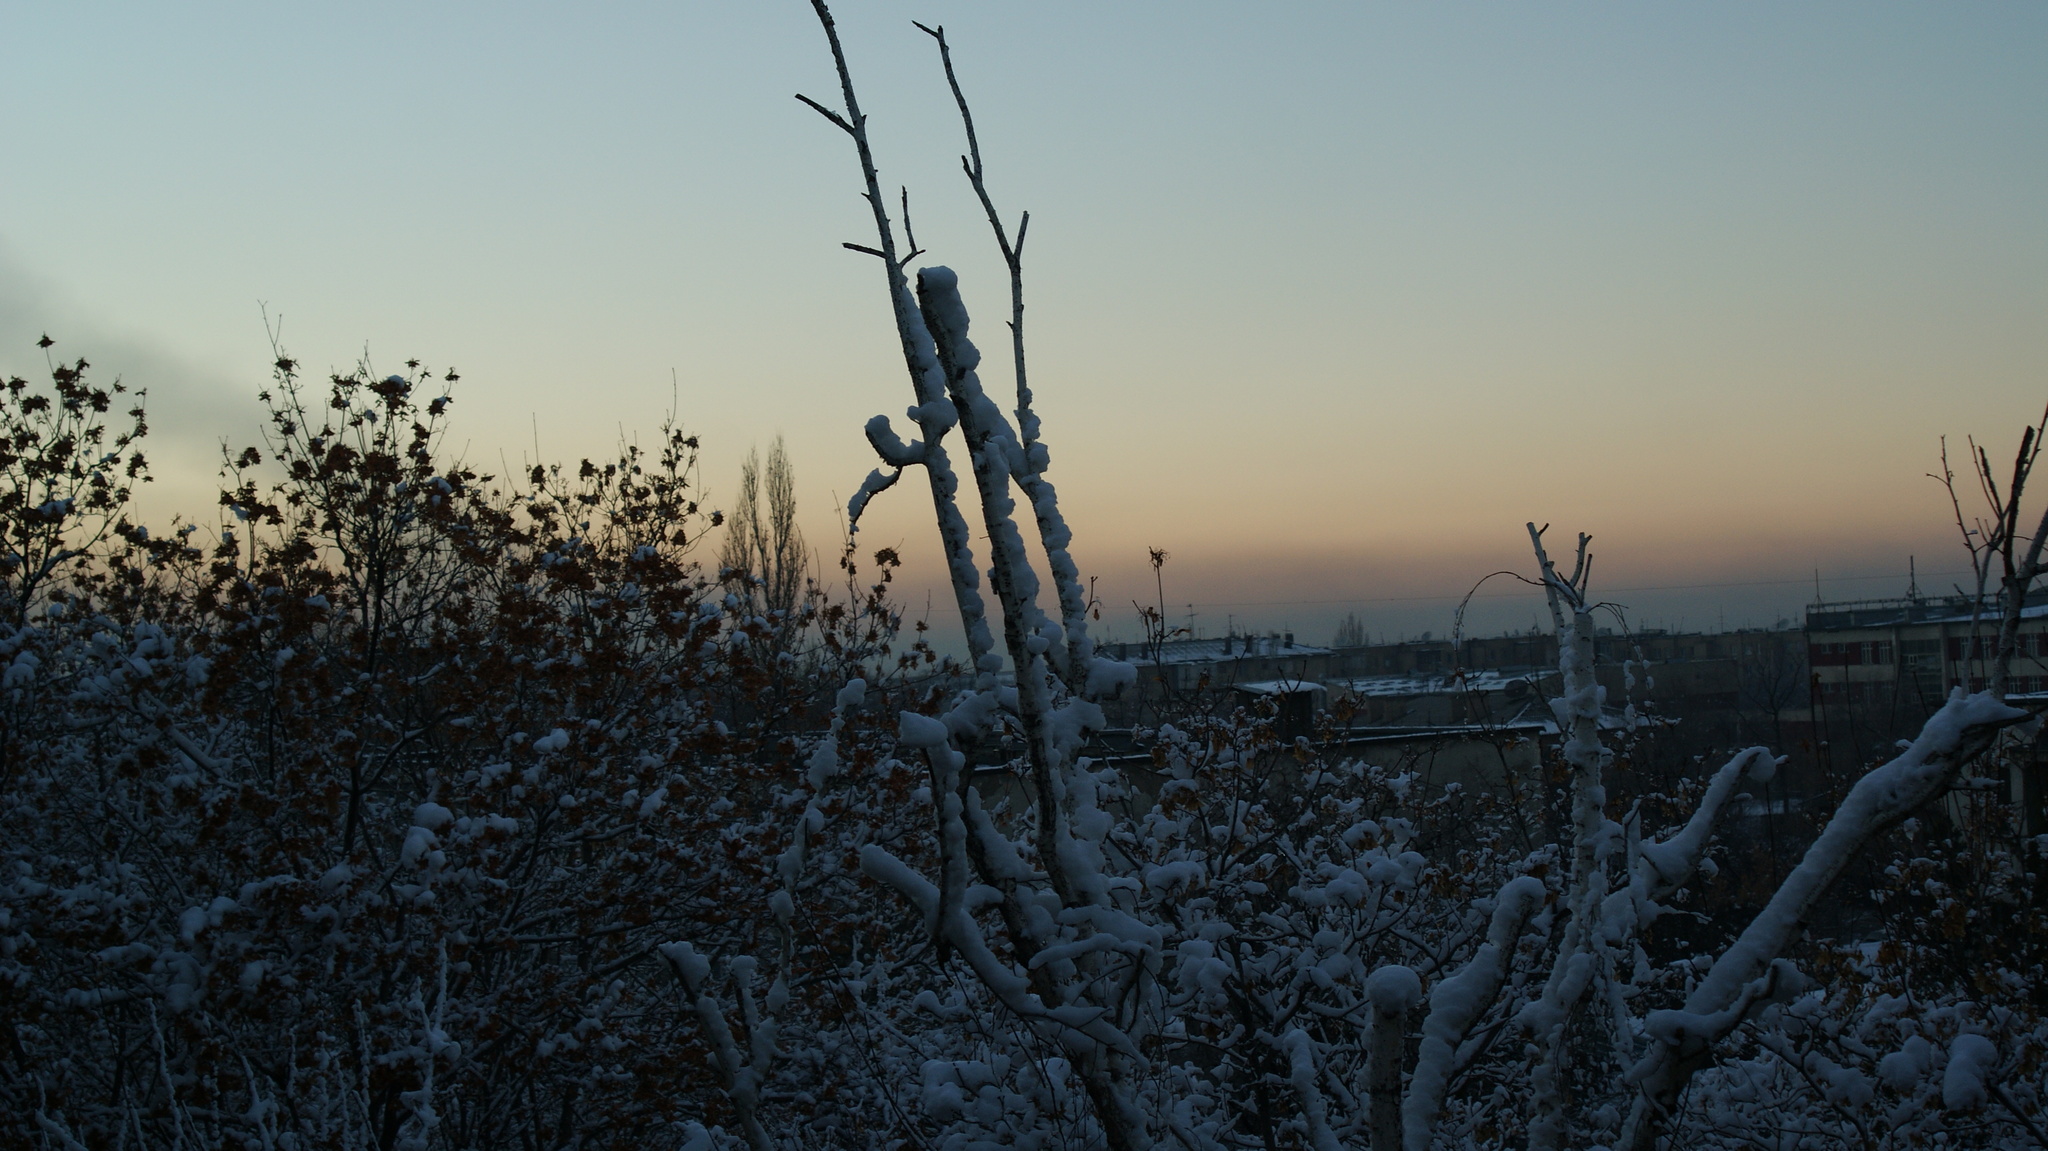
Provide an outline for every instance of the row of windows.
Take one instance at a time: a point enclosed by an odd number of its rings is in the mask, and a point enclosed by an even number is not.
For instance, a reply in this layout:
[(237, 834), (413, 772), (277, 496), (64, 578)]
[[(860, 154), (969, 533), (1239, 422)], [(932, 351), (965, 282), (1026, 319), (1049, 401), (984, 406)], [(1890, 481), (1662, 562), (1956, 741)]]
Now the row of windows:
[[(1996, 642), (1995, 636), (1978, 637), (1973, 644), (1967, 637), (1952, 637), (1947, 640), (1948, 658), (1953, 661), (1968, 659), (1988, 659)], [(2023, 633), (2016, 637), (2016, 654), (2023, 657), (2048, 657), (2048, 632), (2038, 633)], [(1966, 648), (1970, 653), (1966, 658)]]
[[(2048, 677), (2036, 676), (2009, 676), (2006, 683), (2005, 692), (2009, 694), (2031, 694), (2048, 691)], [(1967, 690), (1972, 693), (1981, 692), (1987, 688), (1988, 682), (1985, 677), (1971, 677)], [(1957, 679), (1950, 686), (1961, 686), (1961, 680)]]
[[(1859, 702), (1875, 702), (1888, 698), (1895, 687), (1891, 680), (1847, 682), (1840, 681), (1820, 682), (1817, 686), (1820, 699), (1824, 702), (1846, 701)], [(2005, 689), (2008, 694), (2030, 694), (2048, 692), (2048, 676), (2009, 676)], [(1970, 677), (1967, 690), (1972, 693), (1984, 691), (1988, 685), (1986, 677)], [(1962, 686), (1962, 680), (1956, 679), (1949, 686)]]
[(1892, 662), (1892, 644), (1887, 641), (1817, 643), (1809, 645), (1809, 661), (1812, 666), (1859, 666), (1869, 664), (1888, 664)]
[[(1809, 663), (1814, 667), (1884, 665), (1893, 663), (1893, 644), (1886, 640), (1809, 643)], [(1994, 637), (1978, 637), (1974, 643), (1967, 637), (1950, 637), (1946, 643), (1948, 659), (1954, 663), (1969, 659), (1988, 659), (1996, 641)], [(2023, 633), (2017, 637), (2016, 654), (2022, 657), (2048, 658), (2048, 632)], [(1908, 640), (1904, 643), (1908, 654), (1924, 654), (1939, 650), (1938, 641)]]

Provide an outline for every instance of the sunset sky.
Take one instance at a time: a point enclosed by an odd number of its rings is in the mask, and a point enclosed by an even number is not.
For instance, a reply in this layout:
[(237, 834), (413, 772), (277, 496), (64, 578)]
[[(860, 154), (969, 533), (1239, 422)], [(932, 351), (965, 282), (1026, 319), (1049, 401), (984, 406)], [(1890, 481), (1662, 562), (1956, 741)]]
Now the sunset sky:
[[(1033, 213), (1026, 271), (1035, 387), (1060, 489), (1111, 632), (1134, 637), (1131, 600), (1154, 598), (1145, 550), (1164, 547), (1171, 614), (1211, 634), (1248, 625), (1323, 643), (1347, 611), (1389, 637), (1448, 631), (1454, 599), (1490, 570), (1528, 568), (1525, 520), (1595, 535), (1596, 588), (1646, 626), (1736, 627), (1792, 618), (1814, 596), (1898, 595), (1912, 555), (1928, 589), (1956, 581), (1963, 557), (1935, 471), (1941, 437), (1979, 436), (2005, 456), (2048, 398), (2048, 13), (2042, 4), (1392, 5), (845, 3), (837, 8), (888, 186), (907, 185), (926, 260), (960, 269), (984, 349), (1001, 352), (1007, 303), (1000, 260), (957, 164), (962, 140), (932, 45), (911, 19), (948, 27), (1001, 206)], [(849, 143), (792, 94), (839, 102), (824, 42), (806, 3), (10, 5), (0, 137), (0, 372), (41, 373), (38, 334), (150, 391), (158, 475), (146, 516), (211, 515), (208, 485), (221, 439), (247, 440), (270, 358), (258, 301), (282, 318), (285, 345), (314, 369), (419, 359), (460, 369), (454, 442), (480, 463), (575, 459), (654, 428), (672, 401), (701, 437), (711, 505), (730, 494), (747, 447), (787, 438), (809, 537), (834, 552), (842, 503), (874, 464), (861, 424), (910, 402), (876, 263), (839, 246), (871, 239)], [(870, 515), (862, 546), (901, 545), (906, 596), (921, 610), (939, 570), (923, 485), (903, 484)], [(1481, 632), (1530, 626), (1536, 602), (1496, 580), (1473, 619)], [(1006, 355), (993, 354), (985, 381), (1007, 395)]]

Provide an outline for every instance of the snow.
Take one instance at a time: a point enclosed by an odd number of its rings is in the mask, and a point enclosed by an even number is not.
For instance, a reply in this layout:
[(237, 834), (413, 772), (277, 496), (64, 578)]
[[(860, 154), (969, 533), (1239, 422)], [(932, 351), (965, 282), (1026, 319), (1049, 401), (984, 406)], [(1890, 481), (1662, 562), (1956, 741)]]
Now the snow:
[(841, 711), (858, 708), (864, 705), (868, 686), (864, 679), (856, 678), (849, 680), (834, 696), (834, 706)]
[(1423, 1024), (1421, 1042), (1407, 1100), (1403, 1107), (1403, 1142), (1408, 1151), (1427, 1151), (1459, 1047), (1497, 996), (1512, 967), (1516, 941), (1547, 895), (1541, 880), (1522, 875), (1509, 882), (1497, 895), (1486, 939), (1462, 969), (1438, 982), (1429, 997), (1430, 1010)]
[(1125, 644), (1128, 659), (1137, 666), (1217, 663), (1246, 658), (1294, 658), (1331, 654), (1331, 649), (1299, 643), (1287, 645), (1282, 637), (1249, 635), (1226, 638), (1178, 639), (1156, 644)]
[(1969, 1111), (1983, 1108), (1990, 1100), (1989, 1076), (1999, 1061), (1997, 1046), (1985, 1036), (1967, 1033), (1956, 1036), (1951, 1045), (1947, 1064), (1942, 1081), (1942, 1104), (1949, 1111)]
[(1314, 1043), (1305, 1031), (1293, 1027), (1281, 1037), (1281, 1046), (1289, 1061), (1289, 1080), (1301, 1104), (1303, 1116), (1309, 1128), (1313, 1145), (1317, 1151), (1341, 1151), (1342, 1145), (1329, 1125), (1327, 1104), (1318, 1083)]
[(938, 719), (908, 711), (900, 713), (899, 728), (899, 739), (905, 746), (925, 750), (943, 747), (948, 743), (949, 735), (946, 723)]
[(878, 414), (870, 419), (865, 426), (865, 435), (883, 461), (899, 469), (922, 462), (925, 453), (923, 441), (913, 439), (907, 443), (895, 432), (887, 416)]
[(1087, 660), (1088, 674), (1082, 690), (1085, 695), (1091, 698), (1113, 697), (1136, 684), (1137, 677), (1137, 667), (1131, 663), (1098, 657), (1094, 657)]
[(1694, 813), (1682, 829), (1667, 840), (1641, 842), (1634, 880), (1642, 926), (1646, 926), (1659, 910), (1653, 905), (1687, 882), (1699, 868), (1715, 826), (1744, 779), (1767, 783), (1779, 763), (1765, 747), (1752, 747), (1739, 752), (1717, 771)]
[(875, 496), (894, 486), (903, 473), (899, 468), (886, 473), (878, 469), (870, 471), (847, 504), (847, 518), (849, 535), (859, 532), (861, 519), (867, 506)]
[(1932, 1063), (1933, 1047), (1923, 1036), (1914, 1035), (1907, 1038), (1901, 1049), (1885, 1056), (1879, 1063), (1879, 1077), (1889, 1089), (1903, 1093), (1912, 1090), (1927, 1073)]
[[(575, 1098), (603, 1125), (628, 1106), (604, 1085), (690, 1028), (688, 1086), (625, 1118), (658, 1144), (710, 1151), (902, 1138), (947, 1148), (1314, 1146), (1480, 1146), (1526, 1123), (1533, 1147), (1610, 1142), (1635, 1081), (1658, 1118), (1696, 1066), (1718, 1066), (1684, 1105), (1713, 1122), (1876, 1124), (1879, 1111), (1974, 1110), (2036, 1088), (1998, 1075), (1999, 1050), (2031, 1052), (2011, 1017), (1982, 1004), (1905, 1004), (1812, 988), (1782, 952), (1828, 884), (1836, 825), (1732, 951), (1671, 962), (1644, 930), (1705, 862), (1717, 821), (1778, 763), (1758, 747), (1723, 763), (1675, 830), (1610, 817), (1602, 778), (1614, 726), (1591, 674), (1586, 583), (1544, 567), (1562, 643), (1558, 673), (1348, 681), (1355, 695), (1512, 690), (1563, 679), (1551, 716), (1568, 737), (1570, 834), (1543, 836), (1549, 796), (1452, 795), (1428, 785), (1426, 764), (1375, 766), (1271, 746), (1271, 728), (1231, 714), (1181, 714), (1155, 731), (1168, 777), (1160, 787), (1080, 754), (1136, 667), (1098, 656), (1037, 423), (1021, 384), (1014, 426), (982, 386), (957, 276), (928, 268), (913, 294), (893, 261), (886, 270), (915, 398), (907, 429), (876, 416), (865, 430), (880, 461), (849, 510), (924, 467), (949, 574), (968, 630), (971, 674), (956, 679), (890, 666), (893, 622), (874, 625), (859, 656), (772, 653), (798, 676), (791, 709), (756, 722), (751, 664), (715, 662), (762, 651), (758, 607), (708, 575), (660, 604), (650, 571), (679, 549), (644, 544), (629, 551), (634, 581), (579, 589), (576, 607), (629, 604), (682, 634), (606, 651), (603, 636), (523, 638), (507, 656), (522, 694), (483, 699), (423, 734), (364, 722), (361, 701), (395, 683), (329, 677), (347, 645), (289, 629), (239, 661), (227, 637), (202, 636), (220, 669), (194, 662), (189, 637), (78, 615), (82, 655), (49, 656), (42, 623), (0, 632), (0, 680), (18, 697), (73, 691), (110, 709), (52, 739), (108, 789), (88, 796), (85, 843), (132, 819), (189, 820), (225, 848), (175, 883), (145, 837), (67, 857), (35, 841), (0, 860), (0, 978), (51, 1011), (125, 1008), (73, 1030), (138, 1038), (144, 1083), (156, 1010), (186, 1012), (165, 1037), (174, 1048), (251, 1000), (301, 1003), (333, 1040), (307, 1039), (332, 1074), (259, 1048), (253, 1058), (306, 1072), (308, 1108), (362, 1063), (395, 1085), (396, 1145), (474, 1142), (450, 1129), (503, 1103), (464, 1044), (542, 1071), (541, 1103)], [(323, 788), (365, 763), (383, 773), (365, 793), (289, 819), (347, 821), (349, 843), (320, 842), (280, 820), (286, 846), (248, 870), (233, 853), (265, 837), (264, 751), (230, 720), (178, 711), (185, 696), (265, 695), (273, 682), (362, 693), (353, 704), (319, 698), (364, 734), (321, 725), (282, 759), (315, 761)], [(1943, 731), (2008, 714), (1959, 698), (1903, 757), (1860, 782), (1836, 820), (1856, 843), (1951, 778)], [(225, 1059), (194, 1080), (188, 1051), (162, 1058), (162, 1122), (204, 1093), (213, 1124), (279, 1113), (274, 1083)], [(1252, 694), (1320, 690), (1285, 678), (1289, 657), (1326, 651), (1259, 636), (1172, 644), (1161, 660), (1271, 659)], [(30, 779), (10, 831), (37, 838), (44, 783)], [(317, 623), (343, 636), (359, 606), (338, 592)], [(466, 643), (434, 690), (498, 654)], [(592, 543), (544, 541), (552, 579)], [(1000, 748), (1008, 770), (977, 780), (968, 763)], [(56, 770), (38, 747), (15, 779)], [(79, 956), (71, 969), (34, 966), (65, 946)], [(629, 675), (585, 691), (623, 653)], [(650, 649), (702, 667), (637, 664)], [(1746, 1020), (1754, 1043), (1716, 1050)], [(956, 474), (946, 448), (966, 451), (972, 477)], [(576, 682), (549, 698), (548, 668)], [(531, 1024), (492, 1016), (525, 1002)], [(249, 1145), (287, 1145), (251, 1125)]]
[(1389, 1016), (1404, 1016), (1422, 1000), (1422, 983), (1416, 972), (1404, 965), (1393, 964), (1377, 968), (1367, 980), (1365, 990), (1377, 1013)]
[(2014, 724), (2027, 718), (2026, 712), (2007, 706), (1988, 693), (1967, 696), (1958, 688), (1908, 749), (1893, 760), (1870, 771), (1856, 783), (1802, 861), (1734, 945), (1721, 956), (1699, 988), (1687, 999), (1687, 1010), (1698, 1013), (1720, 1011), (1736, 1001), (1741, 987), (1759, 974), (1796, 934), (1808, 913), (1860, 845), (1874, 833), (1935, 795), (1958, 766), (1953, 758), (1971, 729)]
[(1804, 857), (1738, 939), (1721, 954), (1687, 998), (1683, 1010), (1652, 1012), (1647, 1024), (1657, 1043), (1629, 1072), (1629, 1080), (1642, 1086), (1626, 1130), (1635, 1131), (1657, 1110), (1668, 1110), (1692, 1073), (1686, 1061), (1732, 1032), (1754, 1004), (1785, 992), (1799, 974), (1781, 957), (1857, 850), (1877, 834), (1941, 792), (1956, 775), (1969, 738), (2026, 720), (2029, 713), (2007, 706), (1989, 693), (1967, 695), (1957, 688), (1902, 754), (1857, 781)]
[(1320, 697), (1326, 694), (1326, 688), (1321, 684), (1300, 680), (1271, 680), (1250, 682), (1231, 685), (1233, 690), (1251, 695), (1264, 696), (1283, 696), (1299, 694), (1307, 694)]
[(1533, 690), (1543, 677), (1538, 674), (1509, 674), (1496, 670), (1481, 670), (1450, 676), (1396, 675), (1330, 680), (1326, 685), (1331, 691), (1363, 698), (1399, 698), (1430, 695), (1507, 692), (1519, 684)]

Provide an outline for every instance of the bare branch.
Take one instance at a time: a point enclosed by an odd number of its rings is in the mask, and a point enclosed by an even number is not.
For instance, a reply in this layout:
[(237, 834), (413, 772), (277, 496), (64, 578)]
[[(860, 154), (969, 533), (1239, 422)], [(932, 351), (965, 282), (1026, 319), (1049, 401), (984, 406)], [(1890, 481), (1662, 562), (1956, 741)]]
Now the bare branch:
[(795, 98), (813, 109), (850, 135), (855, 134), (855, 128), (841, 115), (809, 97), (798, 93)]
[(907, 185), (900, 186), (902, 217), (907, 245), (913, 250), (913, 254), (904, 258), (906, 266), (919, 250), (915, 240), (908, 199)]

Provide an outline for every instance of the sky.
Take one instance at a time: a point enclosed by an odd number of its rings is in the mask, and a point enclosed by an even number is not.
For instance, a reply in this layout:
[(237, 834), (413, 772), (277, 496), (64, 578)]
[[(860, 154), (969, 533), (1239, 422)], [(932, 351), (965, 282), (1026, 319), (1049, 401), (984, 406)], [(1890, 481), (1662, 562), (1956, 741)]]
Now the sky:
[[(1902, 594), (1910, 557), (1929, 591), (1959, 580), (1964, 557), (1937, 471), (1941, 441), (1977, 436), (2006, 456), (2048, 395), (2048, 6), (2024, 3), (1613, 5), (848, 2), (836, 9), (887, 187), (906, 187), (924, 260), (960, 270), (994, 393), (1008, 395), (1005, 272), (957, 162), (963, 141), (932, 43), (910, 21), (945, 24), (974, 111), (997, 204), (1032, 215), (1025, 267), (1031, 371), (1057, 485), (1111, 637), (1136, 638), (1134, 602), (1158, 599), (1146, 551), (1163, 548), (1169, 616), (1202, 632), (1287, 630), (1319, 643), (1351, 612), (1379, 639), (1448, 633), (1457, 600), (1489, 571), (1531, 569), (1525, 522), (1594, 535), (1595, 589), (1644, 627), (1731, 628), (1795, 620), (1807, 601)], [(149, 393), (157, 471), (141, 514), (208, 519), (219, 444), (256, 435), (273, 319), (288, 350), (315, 371), (417, 359), (460, 370), (453, 442), (476, 462), (570, 461), (652, 433), (671, 406), (702, 439), (707, 504), (730, 498), (744, 454), (782, 435), (795, 465), (803, 526), (831, 566), (844, 502), (875, 463), (861, 425), (911, 402), (877, 263), (839, 245), (873, 241), (848, 140), (792, 96), (838, 103), (829, 55), (808, 4), (8, 4), (0, 162), (0, 373), (44, 372), (38, 336)], [(861, 547), (899, 546), (911, 612), (956, 632), (923, 484), (901, 484), (868, 514)], [(1469, 630), (1532, 627), (1541, 604), (1498, 578), (1474, 601)]]

